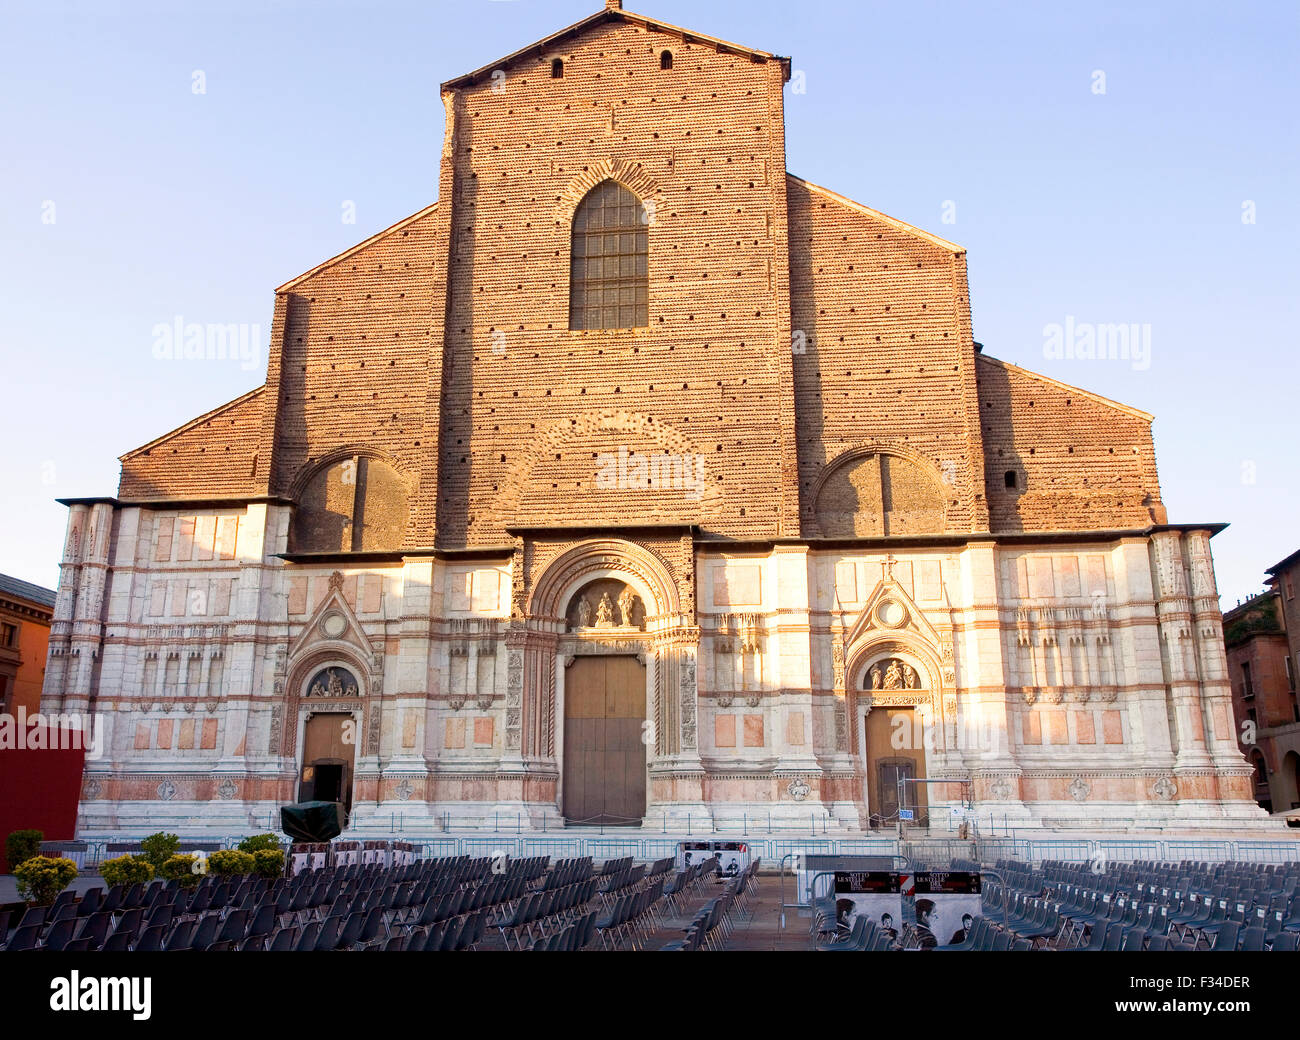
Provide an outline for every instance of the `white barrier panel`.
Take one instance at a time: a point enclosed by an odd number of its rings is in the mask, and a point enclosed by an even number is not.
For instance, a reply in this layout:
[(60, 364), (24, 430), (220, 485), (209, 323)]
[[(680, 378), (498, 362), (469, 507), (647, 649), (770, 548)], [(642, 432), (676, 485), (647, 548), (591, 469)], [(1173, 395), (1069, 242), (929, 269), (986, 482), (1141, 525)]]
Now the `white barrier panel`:
[(910, 924), (914, 924), (919, 948), (928, 949), (963, 941), (973, 921), (981, 912), (981, 878), (978, 873), (955, 871), (923, 871), (910, 876), (904, 874), (902, 886)]
[(747, 842), (731, 840), (688, 840), (679, 843), (676, 864), (679, 870), (715, 856), (719, 858), (719, 870), (722, 875), (728, 877), (736, 876), (749, 866), (752, 858), (750, 847)]
[(843, 931), (851, 931), (860, 916), (875, 922), (877, 928), (895, 938), (902, 923), (903, 901), (901, 890), (902, 876), (895, 872), (879, 871), (835, 871), (833, 888), (835, 900), (837, 926)]

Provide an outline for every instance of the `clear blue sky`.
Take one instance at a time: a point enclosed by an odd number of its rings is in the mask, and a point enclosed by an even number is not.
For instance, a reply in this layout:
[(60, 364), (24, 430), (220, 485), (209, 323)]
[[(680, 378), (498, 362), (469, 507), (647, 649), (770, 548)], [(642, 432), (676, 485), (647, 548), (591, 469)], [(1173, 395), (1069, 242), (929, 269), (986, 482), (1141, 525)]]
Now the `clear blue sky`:
[[(1153, 412), (1160, 473), (1171, 522), (1230, 521), (1213, 543), (1225, 607), (1260, 587), (1263, 569), (1299, 547), (1297, 450), (1300, 304), (1300, 97), (1294, 60), (1300, 49), (1300, 4), (1276, 3), (908, 3), (628, 0), (628, 9), (793, 58), (807, 92), (786, 94), (788, 168), (793, 172), (968, 247), (975, 335), (991, 354)], [(262, 382), (275, 286), (434, 200), (442, 129), (438, 85), (596, 11), (601, 0), (464, 0), (454, 3), (5, 3), (0, 85), (0, 342), (4, 379), (0, 570), (53, 587), (66, 516), (54, 497), (115, 493), (119, 455)], [(260, 325), (257, 363), (156, 360), (154, 327), (180, 315), (187, 322)], [(1074, 322), (1140, 324), (1151, 328), (1150, 365), (1044, 357), (1045, 325)], [(1242, 223), (1244, 201), (1255, 203), (1256, 223)], [(355, 203), (355, 224), (342, 221), (344, 201)], [(207, 93), (193, 92), (195, 70), (203, 72)]]

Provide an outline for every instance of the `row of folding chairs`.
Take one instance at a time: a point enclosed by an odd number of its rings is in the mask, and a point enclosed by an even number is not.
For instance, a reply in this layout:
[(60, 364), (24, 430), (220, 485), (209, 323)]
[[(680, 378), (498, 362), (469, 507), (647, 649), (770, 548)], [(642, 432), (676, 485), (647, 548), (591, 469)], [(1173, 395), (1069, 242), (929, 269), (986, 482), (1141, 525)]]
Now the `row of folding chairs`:
[(722, 894), (706, 903), (696, 914), (685, 930), (682, 939), (672, 941), (660, 947), (662, 951), (683, 952), (720, 949), (733, 932), (733, 916), (737, 914), (752, 916), (753, 911), (747, 906), (754, 893), (760, 860), (756, 859), (737, 875), (727, 880)]
[(525, 948), (531, 951), (554, 952), (570, 952), (583, 950), (591, 941), (596, 931), (597, 912), (591, 911), (559, 930), (538, 939)]
[(668, 880), (665, 885), (665, 896), (675, 913), (680, 913), (682, 900), (688, 895), (697, 893), (706, 878), (716, 875), (719, 869), (719, 859), (715, 856), (691, 864), (675, 873), (674, 877)]
[(645, 936), (658, 927), (662, 917), (658, 906), (664, 895), (664, 880), (660, 878), (643, 888), (616, 898), (605, 913), (596, 919), (595, 928), (603, 949), (618, 949), (621, 943), (639, 950)]
[(491, 926), (497, 928), (507, 948), (511, 948), (511, 939), (519, 949), (525, 945), (524, 933), (529, 944), (535, 942), (534, 926), (542, 936), (560, 924), (567, 923), (575, 911), (586, 906), (596, 895), (599, 878), (591, 877), (586, 880), (557, 889), (546, 889), (527, 895), (492, 921)]

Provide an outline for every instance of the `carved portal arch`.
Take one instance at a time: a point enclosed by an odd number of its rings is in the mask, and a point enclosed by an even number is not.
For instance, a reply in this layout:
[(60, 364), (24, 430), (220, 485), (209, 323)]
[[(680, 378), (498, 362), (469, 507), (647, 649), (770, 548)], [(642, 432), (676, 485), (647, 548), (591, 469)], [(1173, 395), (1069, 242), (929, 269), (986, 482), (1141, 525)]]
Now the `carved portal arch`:
[(945, 709), (942, 663), (938, 651), (907, 633), (886, 634), (850, 647), (847, 657), (849, 716), (855, 723), (849, 727), (852, 754), (861, 752), (857, 722), (860, 714), (876, 706), (904, 707), (911, 706), (923, 709), (943, 740), (935, 745), (946, 748), (949, 717)]
[[(321, 711), (353, 714), (358, 723), (358, 755), (378, 754), (378, 710), (371, 708), (371, 694), (378, 694), (382, 680), (373, 674), (373, 661), (366, 662), (353, 644), (340, 640), (323, 640), (314, 644), (290, 663), (283, 691), (286, 695), (282, 714), (279, 703), (272, 706), (272, 728), (271, 753), (296, 758), (299, 735), (308, 715)], [(336, 684), (329, 682), (332, 673)]]
[(681, 613), (681, 600), (676, 582), (667, 563), (650, 549), (619, 539), (603, 539), (580, 544), (568, 550), (551, 563), (540, 577), (528, 598), (526, 610), (531, 617), (553, 621), (563, 621), (574, 596), (586, 585), (598, 578), (616, 579), (628, 585), (641, 600), (643, 607), (643, 623), (648, 629)]

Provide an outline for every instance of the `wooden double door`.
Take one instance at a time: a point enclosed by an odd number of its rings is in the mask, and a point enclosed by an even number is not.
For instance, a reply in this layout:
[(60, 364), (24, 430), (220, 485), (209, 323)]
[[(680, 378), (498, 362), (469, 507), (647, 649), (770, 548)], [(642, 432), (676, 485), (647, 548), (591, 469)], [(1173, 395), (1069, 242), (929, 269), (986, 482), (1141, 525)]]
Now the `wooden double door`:
[(912, 809), (918, 822), (926, 813), (928, 800), (926, 785), (906, 782), (926, 778), (923, 733), (913, 707), (881, 707), (872, 708), (866, 719), (866, 749), (868, 804), (873, 826), (892, 825), (897, 822), (899, 808)]
[(580, 656), (566, 669), (564, 691), (565, 709), (563, 759), (563, 813), (567, 821), (577, 824), (639, 825), (646, 812), (646, 668), (634, 656)]

